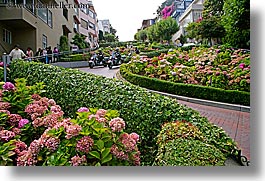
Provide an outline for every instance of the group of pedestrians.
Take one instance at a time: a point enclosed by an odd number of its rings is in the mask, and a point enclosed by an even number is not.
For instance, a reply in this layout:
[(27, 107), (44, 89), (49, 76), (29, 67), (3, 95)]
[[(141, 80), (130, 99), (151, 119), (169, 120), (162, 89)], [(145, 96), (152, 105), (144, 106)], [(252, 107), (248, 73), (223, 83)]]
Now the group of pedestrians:
[(15, 45), (14, 49), (10, 52), (9, 56), (10, 56), (12, 60), (19, 59), (25, 59), (29, 61), (39, 61), (46, 64), (52, 63), (58, 61), (59, 57), (59, 51), (57, 47), (54, 47), (53, 51), (50, 45), (49, 47), (43, 49), (39, 48), (36, 52), (35, 55), (31, 47), (28, 47), (25, 53), (20, 49), (19, 45)]

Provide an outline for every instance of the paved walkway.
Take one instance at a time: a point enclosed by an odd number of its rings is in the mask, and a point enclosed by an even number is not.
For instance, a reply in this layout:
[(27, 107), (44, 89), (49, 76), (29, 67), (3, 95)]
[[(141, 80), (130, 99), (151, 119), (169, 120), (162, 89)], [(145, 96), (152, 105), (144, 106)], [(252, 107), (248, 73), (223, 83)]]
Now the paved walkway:
[(238, 146), (242, 151), (242, 155), (246, 156), (250, 161), (250, 113), (248, 112), (244, 112), (232, 110), (221, 108), (203, 105), (188, 102), (180, 100), (178, 100), (178, 102), (198, 111), (203, 117), (207, 117), (209, 121), (222, 128), (226, 131), (227, 134), (237, 142)]

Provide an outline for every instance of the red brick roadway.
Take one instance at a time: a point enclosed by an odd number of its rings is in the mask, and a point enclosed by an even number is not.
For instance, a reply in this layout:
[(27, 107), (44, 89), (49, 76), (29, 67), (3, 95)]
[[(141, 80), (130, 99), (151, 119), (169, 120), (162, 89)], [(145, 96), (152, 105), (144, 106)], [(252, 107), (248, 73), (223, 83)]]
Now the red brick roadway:
[(243, 112), (232, 110), (209, 106), (197, 104), (180, 100), (178, 100), (178, 102), (200, 112), (201, 116), (208, 118), (208, 120), (219, 127), (223, 128), (226, 133), (237, 142), (238, 146), (242, 151), (242, 155), (246, 156), (250, 161), (250, 113), (246, 112)]

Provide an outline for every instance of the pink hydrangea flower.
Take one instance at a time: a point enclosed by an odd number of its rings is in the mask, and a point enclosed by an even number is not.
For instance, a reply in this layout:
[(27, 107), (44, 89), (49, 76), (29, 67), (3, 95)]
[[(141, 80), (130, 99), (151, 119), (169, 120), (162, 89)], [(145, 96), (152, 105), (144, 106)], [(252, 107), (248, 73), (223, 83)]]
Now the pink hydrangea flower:
[(125, 123), (122, 118), (116, 118), (112, 119), (109, 123), (110, 129), (111, 127), (112, 131), (117, 132), (119, 132), (123, 130), (124, 128), (125, 130)]
[(59, 146), (60, 142), (60, 139), (52, 137), (50, 138), (46, 141), (45, 140), (45, 145), (49, 150), (53, 152), (56, 151)]
[(10, 108), (11, 106), (9, 102), (0, 102), (0, 110), (6, 110)]
[(123, 160), (128, 160), (129, 158), (128, 154), (127, 154), (123, 151), (119, 150), (118, 146), (116, 145), (112, 145), (111, 149), (110, 153), (111, 151), (111, 155), (112, 154), (117, 158)]
[(130, 137), (136, 141), (137, 142), (138, 142), (140, 138), (138, 134), (136, 133), (132, 133), (131, 132)]
[(97, 109), (96, 115), (98, 115), (100, 117), (104, 117), (106, 115), (107, 111), (108, 110), (100, 109), (98, 111)]
[(14, 91), (15, 89), (14, 83), (13, 85), (11, 82), (6, 82), (2, 87), (4, 91)]
[(245, 68), (245, 64), (243, 63), (242, 62), (239, 66), (239, 68), (244, 69)]
[(79, 108), (77, 112), (89, 112), (89, 109), (85, 107), (80, 107), (82, 108)]
[(86, 153), (87, 153), (92, 150), (92, 148), (94, 144), (94, 140), (89, 136), (85, 136), (83, 137), (78, 141), (76, 146), (76, 150), (79, 151)]
[(1, 130), (0, 133), (0, 140), (4, 141), (8, 141), (12, 139), (14, 137), (15, 137), (16, 134), (14, 132), (6, 130)]
[(23, 128), (27, 123), (28, 125), (29, 121), (28, 119), (21, 119), (18, 124), (18, 128)]
[(70, 139), (75, 136), (78, 136), (80, 131), (82, 130), (82, 127), (78, 125), (70, 125), (66, 127), (65, 128), (65, 132), (68, 134), (64, 137), (66, 137), (66, 139)]
[(16, 146), (15, 150), (14, 150), (17, 155), (19, 156), (23, 155), (21, 153), (26, 150), (27, 150), (27, 146), (24, 142), (20, 141), (17, 141), (13, 144)]
[(72, 157), (70, 162), (72, 166), (78, 166), (82, 165), (86, 163), (86, 157), (84, 154), (82, 157), (76, 156)]

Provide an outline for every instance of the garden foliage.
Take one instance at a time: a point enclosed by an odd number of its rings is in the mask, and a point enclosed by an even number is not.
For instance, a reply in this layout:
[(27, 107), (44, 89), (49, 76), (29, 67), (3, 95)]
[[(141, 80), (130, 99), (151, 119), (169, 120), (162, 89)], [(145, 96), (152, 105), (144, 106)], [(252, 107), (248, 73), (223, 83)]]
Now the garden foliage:
[(76, 110), (77, 118), (64, 118), (64, 113), (59, 105), (52, 99), (40, 96), (43, 91), (43, 83), (38, 83), (31, 86), (26, 86), (26, 81), (23, 77), (22, 79), (16, 79), (15, 85), (10, 82), (3, 83), (0, 95), (0, 165), (31, 166), (120, 166), (140, 165), (140, 154), (137, 145), (140, 140), (139, 134), (133, 133), (129, 134), (124, 131), (126, 127), (125, 121), (119, 117), (118, 111), (82, 107)]
[(130, 82), (137, 85), (154, 90), (170, 93), (183, 96), (198, 98), (222, 102), (245, 105), (250, 105), (250, 55), (246, 50), (240, 49), (237, 50), (221, 46), (219, 47), (204, 48), (202, 47), (193, 47), (190, 51), (171, 50), (166, 53), (162, 53), (157, 57), (150, 58), (142, 56), (133, 56), (129, 64), (122, 65), (120, 69), (122, 76)]
[(220, 128), (210, 123), (205, 117), (201, 117), (199, 113), (185, 106), (179, 104), (176, 100), (157, 94), (151, 93), (142, 88), (115, 79), (111, 79), (86, 73), (72, 69), (67, 69), (39, 63), (17, 60), (12, 62), (10, 70), (12, 80), (17, 78), (26, 77), (30, 86), (38, 82), (44, 82), (46, 91), (44, 96), (54, 98), (57, 104), (61, 106), (66, 116), (73, 116), (79, 108), (89, 105), (90, 107), (110, 109), (119, 111), (120, 115), (127, 122), (125, 132), (137, 132), (141, 138), (141, 142), (138, 147), (141, 154), (141, 165), (150, 165), (154, 162), (157, 151), (156, 137), (159, 133), (161, 129), (161, 125), (167, 122), (178, 120), (185, 120), (195, 125), (203, 134), (206, 140), (220, 150), (227, 156), (231, 154), (236, 154), (238, 149), (235, 142)]

